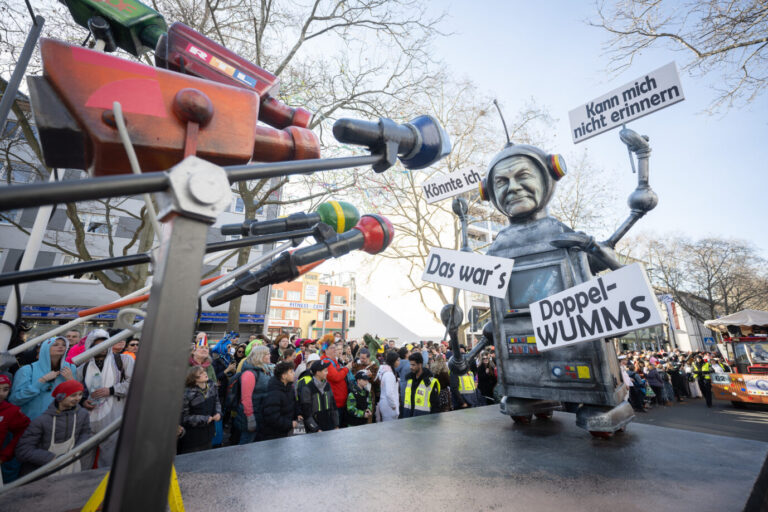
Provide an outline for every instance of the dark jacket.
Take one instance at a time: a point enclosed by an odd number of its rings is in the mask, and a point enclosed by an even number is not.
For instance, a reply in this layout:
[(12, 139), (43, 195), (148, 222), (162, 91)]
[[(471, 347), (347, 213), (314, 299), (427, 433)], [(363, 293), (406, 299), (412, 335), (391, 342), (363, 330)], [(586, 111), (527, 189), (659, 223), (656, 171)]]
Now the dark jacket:
[[(26, 474), (41, 466), (46, 464), (55, 458), (54, 454), (48, 450), (51, 443), (51, 436), (53, 432), (53, 422), (56, 422), (55, 442), (60, 443), (66, 442), (73, 434), (74, 429), (76, 447), (91, 438), (91, 431), (89, 413), (78, 405), (72, 409), (65, 411), (58, 411), (55, 400), (45, 411), (31, 422), (19, 441), (16, 450), (16, 456), (22, 463), (21, 475)], [(90, 467), (81, 462), (81, 467), (86, 468)]]
[(221, 407), (216, 386), (209, 384), (204, 390), (197, 386), (185, 388), (184, 393), (181, 423), (185, 430), (184, 436), (180, 439), (179, 448), (180, 453), (192, 451), (208, 447), (212, 441), (215, 433), (215, 422), (208, 422), (208, 418), (221, 413)]
[[(420, 415), (415, 409), (415, 392), (419, 385), (422, 381), (428, 384), (430, 380), (435, 378), (427, 368), (423, 368), (420, 378), (416, 378), (413, 373), (409, 373), (407, 377), (407, 381), (412, 381), (410, 392), (410, 408), (406, 407), (404, 399), (403, 413), (403, 417), (407, 418)], [(436, 383), (433, 387), (429, 398), (430, 408), (430, 413), (436, 413), (440, 412), (439, 396), (441, 387)]]
[(663, 387), (664, 384), (661, 376), (657, 369), (653, 368), (648, 372), (646, 376), (647, 382), (651, 387)]
[(319, 430), (325, 431), (336, 429), (339, 425), (338, 411), (330, 383), (326, 382), (322, 391), (319, 390), (314, 379), (302, 387), (300, 399), (300, 406), (307, 433), (315, 432)]
[(495, 368), (489, 364), (487, 365), (483, 363), (479, 366), (477, 375), (478, 379), (478, 388), (482, 396), (487, 397), (492, 400), (494, 397), (493, 391), (497, 383), (497, 378), (495, 372)]
[(287, 436), (291, 434), (293, 429), (293, 421), (298, 417), (298, 410), (293, 383), (284, 384), (277, 378), (273, 376), (269, 379), (266, 398), (263, 403), (261, 433), (264, 439), (273, 439)]
[(355, 382), (348, 396), (346, 404), (347, 414), (347, 421), (350, 426), (362, 425), (370, 422), (370, 418), (365, 418), (365, 411), (367, 410), (373, 413), (374, 409), (373, 394), (365, 389), (361, 389)]

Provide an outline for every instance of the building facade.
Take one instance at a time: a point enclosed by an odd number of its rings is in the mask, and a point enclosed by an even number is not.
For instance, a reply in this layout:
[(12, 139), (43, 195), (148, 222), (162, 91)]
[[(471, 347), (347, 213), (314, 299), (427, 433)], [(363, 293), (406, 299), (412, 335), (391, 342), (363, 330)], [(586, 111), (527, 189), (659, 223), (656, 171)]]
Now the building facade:
[[(267, 333), (271, 337), (283, 332), (307, 338), (319, 338), (323, 333), (338, 332), (345, 335), (350, 326), (354, 326), (354, 275), (325, 275), (313, 272), (305, 274), (297, 280), (271, 286)], [(326, 293), (330, 294), (330, 305), (327, 320), (325, 316)]]

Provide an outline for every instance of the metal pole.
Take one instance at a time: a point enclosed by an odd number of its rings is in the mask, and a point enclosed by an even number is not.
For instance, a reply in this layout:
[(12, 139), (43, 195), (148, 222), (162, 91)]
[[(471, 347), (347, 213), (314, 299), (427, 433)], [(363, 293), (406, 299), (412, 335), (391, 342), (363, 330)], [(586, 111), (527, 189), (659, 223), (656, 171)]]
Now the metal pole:
[[(39, 208), (32, 228), (31, 229), (25, 250), (19, 266), (19, 270), (26, 270), (32, 268), (37, 258), (51, 213), (53, 205), (46, 205)], [(26, 289), (26, 285), (21, 285), (18, 287), (19, 293), (17, 297), (15, 288), (11, 290), (3, 316), (3, 320), (12, 324), (16, 322), (17, 316), (21, 314), (17, 304), (22, 302)], [(0, 353), (7, 351), (11, 340), (13, 329), (10, 325), (3, 323), (0, 326)], [(55, 181), (55, 173), (51, 172), (49, 178), (49, 182)]]
[(32, 26), (29, 32), (18, 61), (0, 102), (0, 133), (4, 129), (9, 112), (14, 101), (20, 84), (39, 38), (45, 21), (43, 17), (38, 15), (34, 17)]
[[(133, 255), (121, 256), (38, 269), (34, 269), (23, 271), (10, 272), (0, 275), (0, 287), (18, 283), (25, 283), (83, 273), (142, 264), (151, 262), (151, 253), (139, 253)], [(276, 233), (208, 244), (205, 249), (205, 253), (211, 253), (251, 246), (272, 243), (277, 240), (291, 239), (296, 241), (296, 246), (303, 238), (314, 235), (314, 229), (306, 229), (293, 232)], [(292, 244), (290, 243), (283, 247), (290, 248)]]
[[(9, 190), (7, 186), (0, 188), (0, 210), (10, 210), (55, 203), (63, 201), (71, 202), (118, 197), (166, 191), (170, 185), (168, 172), (157, 172), (139, 175), (130, 174), (59, 182), (53, 185), (45, 184), (18, 185)], [(379, 155), (362, 156), (327, 159), (318, 159), (252, 164), (225, 167), (230, 184), (240, 181), (286, 176), (297, 174), (310, 174), (318, 171), (368, 166), (381, 161), (383, 157)]]
[(326, 329), (326, 320), (329, 315), (329, 303), (330, 301), (329, 296), (330, 292), (326, 290), (325, 295), (325, 300), (323, 312), (324, 312), (322, 326), (321, 337), (325, 335)]
[(176, 449), (176, 429), (181, 408), (189, 347), (194, 331), (194, 317), (189, 313), (195, 310), (207, 230), (207, 223), (177, 215), (169, 221), (156, 276), (161, 277), (153, 280), (142, 337), (143, 341), (126, 404), (115, 456), (105, 498), (105, 510), (114, 511), (164, 510), (166, 506), (172, 465)]

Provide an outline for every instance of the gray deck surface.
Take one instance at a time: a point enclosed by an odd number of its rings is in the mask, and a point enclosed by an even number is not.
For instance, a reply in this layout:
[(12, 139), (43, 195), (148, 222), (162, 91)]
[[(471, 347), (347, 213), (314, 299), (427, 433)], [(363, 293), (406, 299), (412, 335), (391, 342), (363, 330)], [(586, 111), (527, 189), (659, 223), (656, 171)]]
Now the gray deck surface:
[[(536, 510), (553, 511), (722, 511), (741, 510), (768, 453), (768, 443), (632, 423), (612, 440), (593, 439), (574, 424), (574, 415), (556, 412), (553, 420), (520, 427), (498, 412), (497, 405), (480, 408), (291, 438), (180, 456), (175, 459), (185, 505), (188, 512), (223, 511), (410, 511)], [(103, 475), (101, 470), (38, 481), (0, 497), (0, 510), (5, 512), (43, 510), (49, 512), (80, 509)]]

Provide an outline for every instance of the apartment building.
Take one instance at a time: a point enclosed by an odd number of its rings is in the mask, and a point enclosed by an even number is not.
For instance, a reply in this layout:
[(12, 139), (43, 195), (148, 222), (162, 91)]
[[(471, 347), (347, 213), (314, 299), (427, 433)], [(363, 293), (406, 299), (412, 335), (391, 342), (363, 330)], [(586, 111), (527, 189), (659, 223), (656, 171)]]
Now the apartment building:
[[(296, 335), (300, 337), (319, 338), (323, 333), (338, 332), (345, 334), (349, 328), (354, 326), (354, 299), (355, 293), (354, 274), (334, 275), (326, 275), (318, 273), (308, 273), (295, 281), (273, 285), (271, 291), (267, 333), (272, 337), (282, 332)], [(328, 318), (324, 316), (326, 293), (330, 294), (330, 304)]]

